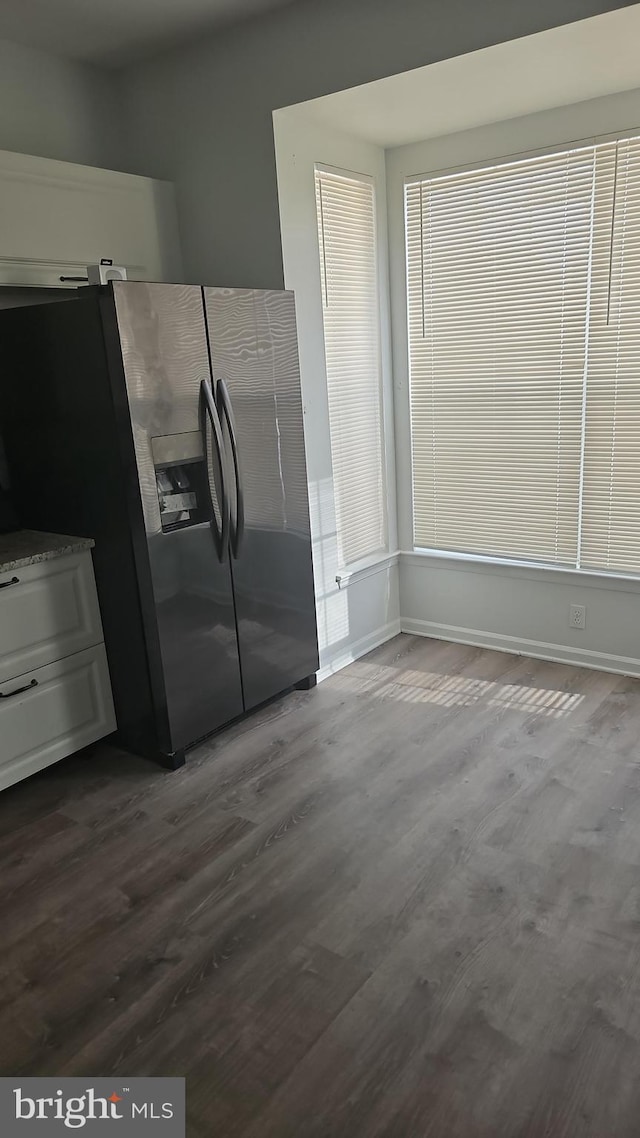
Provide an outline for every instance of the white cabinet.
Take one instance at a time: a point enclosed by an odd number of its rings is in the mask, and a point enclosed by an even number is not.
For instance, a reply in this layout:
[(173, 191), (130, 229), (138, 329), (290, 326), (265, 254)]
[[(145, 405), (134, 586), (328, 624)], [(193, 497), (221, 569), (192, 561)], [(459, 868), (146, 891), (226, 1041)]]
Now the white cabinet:
[(110, 733), (115, 727), (107, 663), (104, 645), (100, 644), (47, 665), (2, 684), (0, 688), (0, 790)]
[[(0, 572), (0, 790), (114, 731), (116, 725), (90, 550), (66, 552), (34, 563), (20, 564)], [(40, 547), (46, 535), (33, 535)]]
[(40, 285), (61, 287), (60, 276), (84, 275), (88, 264), (107, 258), (127, 267), (130, 279), (182, 281), (176, 215), (172, 184), (124, 173), (0, 151), (0, 285)]
[(0, 684), (6, 680), (101, 642), (103, 638), (90, 553), (81, 552), (38, 563), (0, 574)]

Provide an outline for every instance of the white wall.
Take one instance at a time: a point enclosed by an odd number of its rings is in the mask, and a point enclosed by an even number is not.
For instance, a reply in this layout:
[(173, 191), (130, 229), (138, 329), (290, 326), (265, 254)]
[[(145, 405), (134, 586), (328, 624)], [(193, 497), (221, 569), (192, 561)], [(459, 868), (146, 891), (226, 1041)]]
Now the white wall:
[(85, 64), (65, 59), (0, 39), (0, 149), (21, 153), (110, 168), (121, 168), (124, 157), (121, 148), (119, 85), (116, 74)]
[[(640, 583), (588, 574), (497, 565), (415, 553), (400, 554), (400, 596), (402, 628), (406, 630), (640, 674)], [(400, 550), (412, 549), (410, 441), (405, 261), (404, 254), (403, 184), (405, 176), (438, 171), (600, 135), (640, 127), (640, 89), (535, 114), (386, 151), (396, 441), (396, 471), (398, 491), (398, 525)], [(569, 603), (586, 604), (587, 618), (585, 631), (569, 629)]]
[[(380, 148), (315, 123), (300, 113), (285, 110), (274, 113), (277, 170), (285, 286), (295, 290), (304, 412), (321, 669), (326, 674), (399, 632), (398, 570), (396, 556), (379, 558), (348, 574), (339, 569), (336, 532), (325, 361), (314, 174), (315, 162), (369, 175), (374, 179), (378, 214), (378, 255), (382, 293), (381, 337), (386, 454), (388, 472), (390, 549), (396, 551), (393, 425), (387, 285), (386, 195), (384, 153)], [(342, 578), (340, 588), (335, 581), (338, 575)]]

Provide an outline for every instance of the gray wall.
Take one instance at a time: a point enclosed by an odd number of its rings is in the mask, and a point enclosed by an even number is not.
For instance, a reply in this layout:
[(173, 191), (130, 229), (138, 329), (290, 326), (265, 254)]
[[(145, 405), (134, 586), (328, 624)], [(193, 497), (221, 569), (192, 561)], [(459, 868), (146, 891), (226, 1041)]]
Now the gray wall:
[(120, 122), (120, 94), (116, 75), (91, 66), (66, 60), (0, 39), (0, 149), (92, 165), (119, 168), (123, 163)]
[(298, 0), (295, 4), (245, 23), (209, 39), (128, 70), (123, 77), (129, 135), (129, 168), (135, 172), (176, 182), (186, 278), (240, 286), (281, 287), (283, 281), (271, 113), (274, 109), (466, 52), (627, 5), (619, 0)]

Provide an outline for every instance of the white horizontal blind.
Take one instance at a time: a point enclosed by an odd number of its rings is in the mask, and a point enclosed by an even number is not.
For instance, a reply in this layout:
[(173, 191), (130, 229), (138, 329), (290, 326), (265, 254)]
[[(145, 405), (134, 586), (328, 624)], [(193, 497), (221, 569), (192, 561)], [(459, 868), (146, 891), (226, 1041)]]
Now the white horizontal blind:
[(600, 208), (606, 222), (599, 250), (594, 250), (593, 298), (589, 337), (581, 559), (583, 567), (640, 573), (640, 138), (618, 141), (613, 179), (614, 191), (601, 195)]
[(335, 174), (316, 169), (316, 193), (333, 478), (340, 564), (346, 566), (382, 550), (387, 545), (383, 429), (381, 397), (379, 311), (376, 266), (376, 224), (373, 182), (360, 176)]
[(416, 546), (575, 565), (578, 556), (586, 344), (592, 244), (598, 219), (594, 206), (599, 186), (606, 183), (613, 166), (615, 146), (583, 148), (456, 175), (409, 183), (406, 188), (406, 207), (414, 517), (414, 538)]

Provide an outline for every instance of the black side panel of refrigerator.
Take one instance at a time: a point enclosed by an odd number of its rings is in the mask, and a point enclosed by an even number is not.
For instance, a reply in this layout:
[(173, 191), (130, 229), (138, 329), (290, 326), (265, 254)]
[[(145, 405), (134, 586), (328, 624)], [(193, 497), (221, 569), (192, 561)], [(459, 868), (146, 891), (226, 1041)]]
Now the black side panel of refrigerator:
[(108, 326), (113, 307), (112, 297), (93, 293), (75, 301), (0, 312), (0, 337), (4, 360), (0, 382), (0, 430), (4, 437), (11, 479), (22, 526), (92, 537), (96, 543), (93, 556), (118, 724), (119, 741), (127, 749), (171, 762), (168, 725), (160, 675), (153, 672), (153, 622), (145, 626), (142, 598), (151, 591), (135, 564), (133, 543), (144, 533), (141, 509), (127, 477), (127, 467), (134, 462), (130, 425), (123, 412), (122, 396), (109, 373), (100, 304)]

